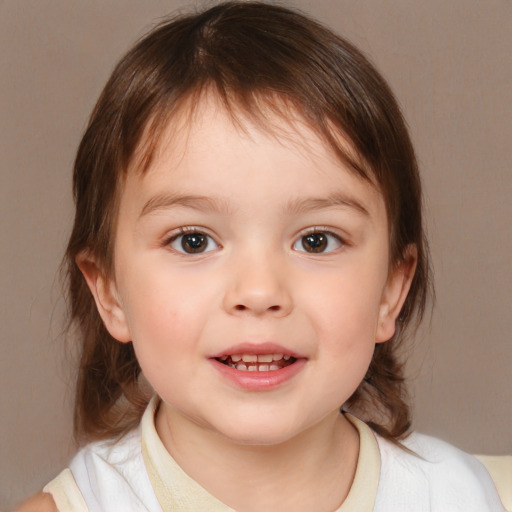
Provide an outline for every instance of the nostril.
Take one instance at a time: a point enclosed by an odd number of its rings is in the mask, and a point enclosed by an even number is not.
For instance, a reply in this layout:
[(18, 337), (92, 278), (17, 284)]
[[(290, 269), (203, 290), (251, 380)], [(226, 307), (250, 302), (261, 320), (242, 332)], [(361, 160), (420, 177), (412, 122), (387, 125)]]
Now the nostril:
[[(234, 309), (237, 311), (244, 311), (250, 308), (247, 308), (249, 307), (242, 304), (237, 304)], [(281, 306), (279, 305), (274, 305), (267, 308), (267, 311), (279, 311), (281, 310)]]

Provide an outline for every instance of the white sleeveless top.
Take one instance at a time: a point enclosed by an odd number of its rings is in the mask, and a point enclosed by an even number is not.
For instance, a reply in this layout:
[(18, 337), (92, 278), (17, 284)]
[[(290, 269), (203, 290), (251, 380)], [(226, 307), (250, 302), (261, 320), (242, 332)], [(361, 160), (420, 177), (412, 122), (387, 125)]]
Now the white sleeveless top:
[[(150, 403), (138, 428), (115, 443), (103, 441), (89, 444), (78, 452), (67, 469), (45, 487), (43, 491), (52, 494), (59, 512), (235, 512), (209, 493), (182, 470), (163, 446), (154, 426), (154, 415), (159, 402), (156, 396)], [(410, 454), (378, 436), (365, 424), (351, 415), (346, 415), (359, 432), (360, 447), (355, 477), (347, 498), (335, 512), (498, 512), (504, 511), (490, 476), (477, 459), (437, 439), (417, 434), (410, 435), (404, 444), (420, 456)]]

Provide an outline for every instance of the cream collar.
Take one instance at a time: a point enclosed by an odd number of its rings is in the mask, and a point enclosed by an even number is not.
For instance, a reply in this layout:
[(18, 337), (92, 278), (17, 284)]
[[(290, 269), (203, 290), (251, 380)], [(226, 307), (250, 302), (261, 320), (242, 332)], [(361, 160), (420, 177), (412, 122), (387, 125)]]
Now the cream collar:
[[(160, 402), (160, 398), (154, 395), (142, 419), (142, 449), (144, 460), (153, 489), (164, 512), (237, 512), (218, 500), (186, 474), (167, 451), (157, 433), (154, 422), (155, 413)], [(345, 415), (358, 431), (360, 442), (360, 446), (355, 477), (347, 497), (343, 503), (335, 512), (369, 512), (373, 511), (377, 491), (380, 473), (380, 457), (378, 445), (374, 435), (370, 428), (364, 422), (349, 414)]]

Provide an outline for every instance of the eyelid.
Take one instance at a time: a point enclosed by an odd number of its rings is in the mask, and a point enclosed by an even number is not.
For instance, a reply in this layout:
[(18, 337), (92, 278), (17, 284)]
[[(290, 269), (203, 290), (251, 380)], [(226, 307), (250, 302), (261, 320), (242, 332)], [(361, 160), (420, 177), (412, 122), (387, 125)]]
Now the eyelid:
[[(292, 247), (293, 249), (303, 253), (316, 255), (329, 254), (335, 252), (341, 248), (349, 245), (345, 237), (332, 228), (325, 226), (313, 226), (315, 227), (308, 228), (300, 232), (297, 236), (297, 238)], [(335, 248), (330, 250), (316, 253), (314, 252), (309, 252), (303, 249), (297, 249), (296, 245), (301, 243), (302, 239), (307, 236), (314, 233), (324, 234), (328, 236), (336, 239), (339, 245)]]
[[(209, 233), (209, 230), (203, 227), (197, 226), (180, 226), (180, 227), (172, 231), (166, 235), (162, 243), (163, 247), (168, 247), (172, 250), (180, 255), (191, 256), (200, 256), (210, 252), (216, 249), (221, 248), (221, 244), (216, 239), (216, 237)], [(176, 249), (176, 248), (171, 245), (179, 238), (189, 234), (200, 234), (205, 236), (212, 241), (213, 241), (216, 246), (215, 248), (195, 253), (190, 253)]]

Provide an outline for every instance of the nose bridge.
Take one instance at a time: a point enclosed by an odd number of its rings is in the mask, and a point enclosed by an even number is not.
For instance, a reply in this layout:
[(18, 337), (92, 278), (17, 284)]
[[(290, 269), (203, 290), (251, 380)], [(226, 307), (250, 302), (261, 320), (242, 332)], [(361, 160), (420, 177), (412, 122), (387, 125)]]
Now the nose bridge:
[(284, 256), (274, 249), (261, 247), (249, 247), (237, 255), (231, 263), (230, 278), (225, 297), (225, 308), (231, 312), (241, 312), (250, 313), (255, 315), (270, 314), (281, 316), (288, 315), (292, 307), (292, 298), (290, 292), (286, 266), (283, 261)]

